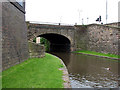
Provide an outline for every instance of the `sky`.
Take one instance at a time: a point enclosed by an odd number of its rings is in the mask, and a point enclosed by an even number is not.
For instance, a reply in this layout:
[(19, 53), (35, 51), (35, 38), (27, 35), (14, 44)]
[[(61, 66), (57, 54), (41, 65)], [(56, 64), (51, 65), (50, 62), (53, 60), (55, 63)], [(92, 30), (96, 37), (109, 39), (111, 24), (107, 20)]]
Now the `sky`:
[[(69, 24), (73, 24), (77, 23), (79, 25), (83, 24), (87, 24), (98, 23), (97, 21), (96, 23), (96, 19), (100, 16), (102, 17), (102, 21), (105, 25), (106, 21), (106, 0), (26, 0), (26, 21), (30, 21), (42, 23), (46, 22), (53, 23), (60, 23)], [(107, 23), (118, 22), (118, 3), (120, 0), (107, 0), (108, 4), (107, 3), (108, 10), (107, 8), (108, 18)]]

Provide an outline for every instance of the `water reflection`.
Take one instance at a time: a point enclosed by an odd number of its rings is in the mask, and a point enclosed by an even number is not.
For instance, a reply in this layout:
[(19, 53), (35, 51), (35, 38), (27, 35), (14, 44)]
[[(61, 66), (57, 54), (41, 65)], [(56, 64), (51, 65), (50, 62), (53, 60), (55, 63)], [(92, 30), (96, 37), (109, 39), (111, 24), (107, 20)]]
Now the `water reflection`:
[(68, 69), (71, 82), (72, 87), (75, 88), (91, 88), (95, 87), (102, 88), (100, 87), (109, 88), (117, 88), (118, 86), (118, 64), (119, 64), (117, 60), (115, 60), (103, 58), (92, 56), (85, 55), (81, 54), (69, 53), (51, 53), (59, 57), (63, 60), (66, 65)]

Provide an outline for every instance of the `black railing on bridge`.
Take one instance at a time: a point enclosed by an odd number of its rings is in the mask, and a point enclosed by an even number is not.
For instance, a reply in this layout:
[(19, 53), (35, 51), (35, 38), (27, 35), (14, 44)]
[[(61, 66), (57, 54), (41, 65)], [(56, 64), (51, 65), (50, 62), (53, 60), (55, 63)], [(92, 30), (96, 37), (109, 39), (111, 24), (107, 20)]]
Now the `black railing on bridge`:
[(60, 23), (48, 22), (35, 21), (28, 21), (28, 22), (36, 24), (43, 24), (54, 25), (58, 25), (71, 26), (75, 26), (72, 24)]

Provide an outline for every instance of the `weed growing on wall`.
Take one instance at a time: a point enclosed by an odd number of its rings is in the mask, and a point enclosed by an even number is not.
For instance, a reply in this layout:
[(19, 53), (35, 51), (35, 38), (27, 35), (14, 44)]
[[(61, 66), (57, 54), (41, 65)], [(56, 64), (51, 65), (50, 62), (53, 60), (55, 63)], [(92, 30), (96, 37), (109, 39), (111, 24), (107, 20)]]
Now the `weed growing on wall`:
[(46, 39), (42, 37), (40, 39), (40, 44), (44, 44), (45, 48), (45, 51), (50, 51), (50, 42)]

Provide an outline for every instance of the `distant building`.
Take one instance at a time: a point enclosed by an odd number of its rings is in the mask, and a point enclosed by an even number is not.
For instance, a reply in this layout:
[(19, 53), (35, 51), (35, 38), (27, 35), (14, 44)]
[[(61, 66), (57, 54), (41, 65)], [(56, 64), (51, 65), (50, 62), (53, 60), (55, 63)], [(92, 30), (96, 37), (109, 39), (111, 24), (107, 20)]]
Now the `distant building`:
[(36, 43), (39, 44), (40, 44), (40, 37), (37, 37), (36, 39)]

